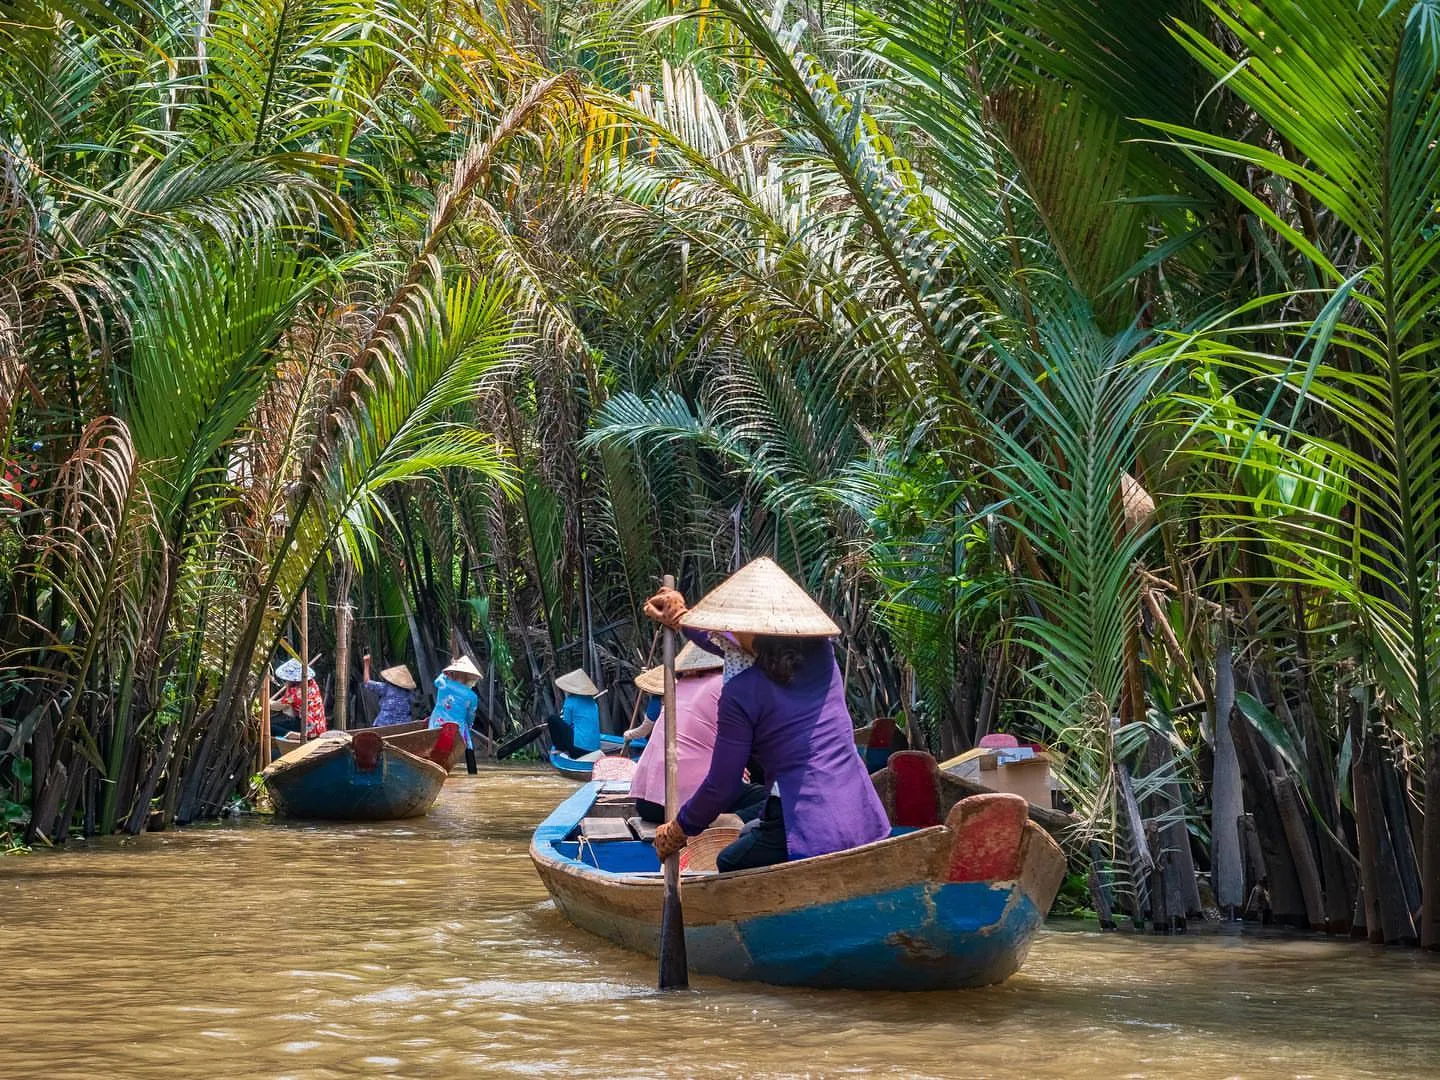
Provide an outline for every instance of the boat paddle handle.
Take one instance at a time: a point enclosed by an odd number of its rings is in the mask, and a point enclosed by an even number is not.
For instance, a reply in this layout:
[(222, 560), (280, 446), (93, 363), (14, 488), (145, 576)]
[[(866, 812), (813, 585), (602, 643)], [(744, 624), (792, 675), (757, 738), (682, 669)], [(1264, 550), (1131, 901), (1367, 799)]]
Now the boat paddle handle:
[[(664, 900), (659, 947), (658, 988), (663, 990), (688, 988), (688, 967), (680, 889), (679, 853), (675, 852), (664, 861)], [(674, 821), (679, 811), (675, 672), (676, 632), (666, 627), (663, 634), (664, 687), (663, 695), (665, 774), (664, 808), (666, 821)], [(664, 588), (673, 589), (676, 581), (672, 575), (664, 575)]]

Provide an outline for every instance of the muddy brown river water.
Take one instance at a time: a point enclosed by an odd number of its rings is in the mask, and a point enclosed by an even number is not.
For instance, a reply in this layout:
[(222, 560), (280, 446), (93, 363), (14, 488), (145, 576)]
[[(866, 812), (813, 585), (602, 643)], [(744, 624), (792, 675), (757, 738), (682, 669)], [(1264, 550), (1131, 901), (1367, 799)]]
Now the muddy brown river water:
[(688, 993), (662, 996), (653, 991), (654, 960), (618, 949), (569, 926), (550, 905), (526, 855), (530, 830), (573, 785), (531, 768), (453, 775), (430, 817), (407, 823), (329, 826), (249, 822), (75, 846), (70, 852), (0, 859), (0, 1076), (3, 1080), (429, 1077), (755, 1077), (1376, 1078), (1440, 1078), (1440, 963), (1425, 956), (1321, 939), (1196, 934), (1169, 940), (1094, 932), (1057, 923), (1038, 940), (1023, 971), (1000, 988), (916, 995), (802, 991), (700, 978)]

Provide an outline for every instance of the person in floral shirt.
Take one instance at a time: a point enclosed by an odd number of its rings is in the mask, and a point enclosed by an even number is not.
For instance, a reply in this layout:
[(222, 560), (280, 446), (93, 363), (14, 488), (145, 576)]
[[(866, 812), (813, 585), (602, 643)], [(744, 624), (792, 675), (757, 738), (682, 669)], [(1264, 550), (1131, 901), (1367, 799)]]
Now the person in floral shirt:
[(469, 658), (463, 656), (452, 661), (435, 680), (435, 704), (428, 722), (430, 728), (438, 727), (447, 722), (456, 722), (466, 747), (465, 756), (468, 773), (474, 774), (478, 771), (471, 728), (477, 714), (479, 699), (474, 687), (480, 678), (480, 672)]
[[(272, 709), (279, 709), (300, 718), (302, 707), (301, 667), (297, 660), (290, 659), (276, 669), (276, 677), (287, 684), (284, 689), (271, 703)], [(316, 738), (327, 730), (324, 700), (317, 682), (313, 668), (307, 668), (308, 682), (304, 692), (305, 730), (304, 738), (309, 739)]]

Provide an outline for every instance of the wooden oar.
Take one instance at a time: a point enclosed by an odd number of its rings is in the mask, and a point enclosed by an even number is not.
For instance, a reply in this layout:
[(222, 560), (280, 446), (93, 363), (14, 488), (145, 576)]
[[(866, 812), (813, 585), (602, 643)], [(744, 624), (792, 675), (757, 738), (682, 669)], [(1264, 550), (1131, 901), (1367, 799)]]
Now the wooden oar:
[[(664, 861), (664, 900), (659, 947), (658, 988), (664, 990), (688, 988), (688, 965), (680, 890), (679, 852)], [(665, 754), (665, 821), (674, 821), (678, 812), (678, 776), (675, 677), (676, 633), (667, 627), (664, 632), (664, 676), (663, 709), (665, 724), (664, 750)], [(674, 576), (665, 575), (664, 588), (674, 589)]]
[(540, 723), (506, 740), (498, 745), (495, 751), (496, 760), (504, 760), (520, 749), (537, 739), (546, 729), (546, 725)]

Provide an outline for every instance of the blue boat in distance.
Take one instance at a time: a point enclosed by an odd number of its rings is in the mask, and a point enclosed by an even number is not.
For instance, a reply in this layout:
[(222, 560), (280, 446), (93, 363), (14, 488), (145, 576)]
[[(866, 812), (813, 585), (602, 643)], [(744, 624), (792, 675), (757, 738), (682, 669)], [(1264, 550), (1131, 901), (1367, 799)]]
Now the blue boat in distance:
[(582, 781), (590, 781), (594, 763), (604, 755), (598, 750), (580, 757), (574, 757), (559, 750), (552, 746), (549, 751), (549, 759), (551, 764), (560, 774), (572, 779)]
[(552, 746), (549, 750), (549, 761), (558, 773), (569, 778), (582, 781), (590, 780), (595, 762), (608, 755), (616, 755), (624, 748), (629, 759), (636, 759), (644, 748), (648, 740), (642, 739), (632, 741), (626, 746), (621, 736), (601, 734), (601, 749), (581, 756), (574, 756), (559, 750)]
[(623, 747), (628, 755), (637, 758), (649, 741), (645, 738), (632, 739), (627, 745), (622, 736), (608, 733), (601, 733), (601, 750), (606, 753), (619, 753)]
[[(445, 780), (448, 770), (434, 760), (409, 753), (383, 737), (373, 728), (353, 732), (334, 731), (310, 741), (273, 762), (261, 774), (271, 794), (278, 815), (306, 819), (368, 821), (395, 820), (423, 815), (431, 808)], [(431, 753), (447, 757), (458, 737), (457, 725), (446, 724)]]
[[(1024, 798), (1000, 793), (973, 795), (944, 806), (946, 789), (929, 754), (901, 750), (876, 780), (893, 824), (892, 836), (862, 847), (773, 866), (724, 874), (693, 868), (707, 863), (701, 855), (681, 877), (689, 967), (697, 973), (783, 985), (880, 990), (936, 990), (1001, 983), (1021, 966), (1064, 877), (1065, 855), (1046, 831), (1030, 820)], [(533, 833), (531, 859), (560, 911), (574, 924), (626, 947), (654, 955), (658, 946), (664, 889), (659, 863), (625, 796), (613, 784), (589, 783), (565, 801)], [(715, 853), (703, 835), (692, 840), (690, 851)]]

